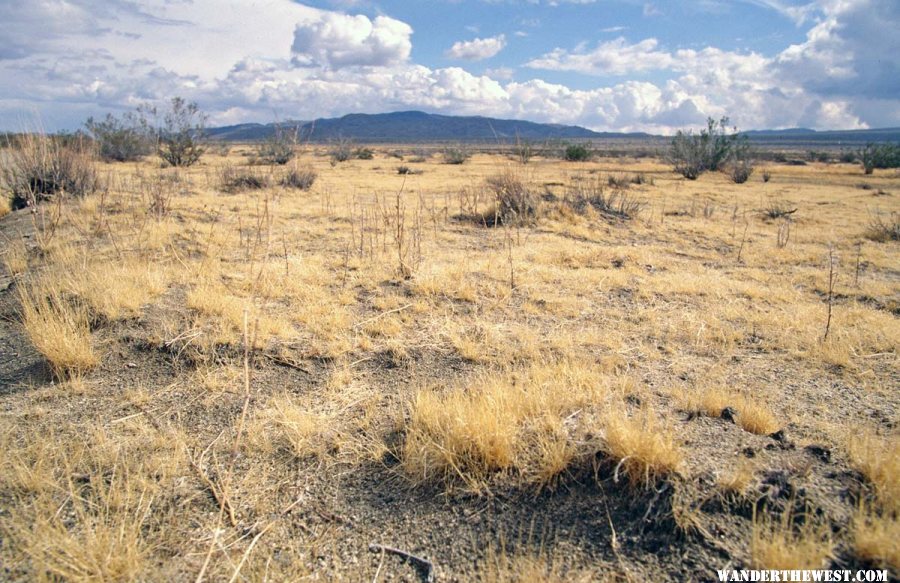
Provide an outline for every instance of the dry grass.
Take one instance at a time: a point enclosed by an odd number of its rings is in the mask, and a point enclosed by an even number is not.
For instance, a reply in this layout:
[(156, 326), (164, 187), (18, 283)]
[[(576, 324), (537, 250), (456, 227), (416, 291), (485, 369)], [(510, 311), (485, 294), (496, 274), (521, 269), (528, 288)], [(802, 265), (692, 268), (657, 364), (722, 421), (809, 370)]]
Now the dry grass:
[(884, 510), (879, 511), (870, 505), (862, 505), (855, 513), (851, 528), (851, 534), (852, 546), (856, 556), (865, 561), (884, 567), (890, 567), (896, 572), (900, 572), (900, 518), (896, 512)]
[(793, 515), (788, 511), (776, 520), (754, 517), (750, 548), (752, 566), (756, 569), (792, 570), (801, 569), (823, 569), (832, 556), (833, 546), (830, 532), (826, 525), (818, 525), (808, 520), (800, 526), (793, 525)]
[[(369, 499), (430, 497), (429, 487), (399, 494), (396, 478), (465, 493), (450, 499), (466, 512), (481, 505), (469, 493), (529, 494), (551, 489), (548, 519), (591, 487), (598, 457), (605, 459), (600, 485), (612, 472), (635, 488), (672, 477), (671, 515), (682, 532), (709, 531), (708, 496), (725, 493), (724, 507), (755, 499), (766, 488), (765, 477), (808, 457), (814, 471), (789, 475), (798, 490), (824, 474), (801, 449), (783, 450), (724, 423), (695, 419), (683, 410), (715, 417), (731, 406), (740, 429), (766, 436), (787, 423), (809, 443), (835, 444), (851, 428), (860, 435), (848, 449), (851, 464), (871, 483), (870, 509), (833, 533), (835, 546), (882, 565), (896, 562), (897, 440), (858, 432), (873, 422), (871, 411), (896, 412), (897, 246), (893, 241), (857, 243), (869, 222), (859, 198), (857, 167), (776, 165), (772, 181), (735, 186), (716, 173), (686, 183), (661, 161), (601, 158), (577, 166), (538, 156), (523, 170), (485, 182), (510, 165), (501, 155), (477, 152), (461, 166), (423, 158), (423, 173), (401, 176), (383, 156), (330, 166), (326, 150), (311, 147), (297, 168), (309, 168), (302, 193), (279, 184), (276, 170), (266, 188), (219, 192), (221, 167), (245, 167), (248, 147), (236, 146), (227, 157), (208, 155), (204, 165), (180, 170), (177, 178), (159, 173), (154, 161), (101, 167), (110, 190), (39, 208), (28, 252), (16, 233), (1, 252), (20, 295), (28, 335), (65, 382), (42, 383), (20, 374), (3, 398), (0, 420), (0, 559), (12, 579), (195, 580), (211, 547), (205, 580), (247, 579), (371, 580), (375, 566), (355, 555), (374, 537), (420, 531), (451, 523), (461, 546), (470, 545), (469, 527), (445, 518), (449, 504), (434, 504), (434, 522), (410, 523), (393, 507), (372, 526)], [(565, 560), (527, 552), (489, 555), (472, 545), (475, 565), (440, 565), (463, 580), (598, 579), (598, 572), (582, 577), (579, 540), (565, 539)], [(775, 521), (755, 525), (752, 550), (760, 565), (820, 565), (830, 550), (823, 534)], [(541, 213), (510, 228), (490, 229), (459, 218), (497, 216), (495, 192), (521, 188), (541, 199)], [(762, 219), (757, 209), (768, 199), (804, 201), (792, 220), (790, 244), (778, 246), (778, 225)], [(832, 331), (823, 343), (828, 245), (838, 258)], [(622, 570), (651, 579), (643, 551), (629, 547)], [(832, 524), (846, 524), (846, 502), (826, 494), (822, 511)], [(157, 180), (172, 193), (165, 213), (154, 212), (147, 190)], [(242, 358), (245, 313), (256, 341), (247, 348), (252, 390), (246, 392)], [(605, 497), (618, 533), (633, 536), (635, 525), (619, 523), (619, 491)], [(571, 517), (572, 533), (609, 517), (598, 503), (590, 516)], [(897, 177), (885, 173), (870, 178), (876, 187), (897, 191)], [(475, 531), (509, 517), (488, 507)], [(609, 176), (646, 176), (641, 184), (607, 186)], [(882, 217), (900, 211), (900, 198), (882, 197)], [(694, 551), (693, 537), (670, 539), (680, 554)], [(741, 516), (723, 533), (739, 546)], [(278, 518), (302, 494), (303, 501), (289, 521)], [(236, 515), (218, 520), (221, 494)], [(840, 422), (820, 422), (839, 400)], [(838, 455), (830, 463), (843, 476), (848, 463)], [(740, 456), (749, 444), (758, 453), (751, 464)], [(348, 530), (330, 512), (354, 520)], [(2, 220), (22, 228), (20, 213)]]
[(27, 271), (28, 267), (28, 251), (24, 239), (14, 239), (5, 245), (3, 260), (4, 265), (8, 273), (14, 277)]
[(12, 209), (11, 208), (11, 204), (9, 199), (5, 196), (0, 196), (0, 218), (10, 213)]
[(759, 397), (753, 397), (717, 386), (712, 386), (694, 390), (682, 390), (678, 395), (681, 406), (686, 410), (712, 417), (721, 417), (725, 408), (730, 408), (736, 412), (735, 422), (744, 430), (753, 433), (763, 435), (770, 435), (779, 429), (780, 424), (768, 406), (761, 402)]
[(90, 314), (88, 308), (81, 302), (68, 299), (62, 290), (46, 280), (39, 280), (21, 285), (18, 289), (24, 328), (34, 346), (47, 360), (55, 376), (60, 379), (76, 377), (90, 370), (98, 364), (98, 358), (93, 347), (90, 328)]
[(617, 468), (634, 484), (649, 484), (662, 477), (678, 473), (684, 460), (684, 454), (672, 429), (661, 424), (653, 412), (643, 411), (632, 417), (627, 416), (622, 410), (608, 415), (605, 421), (605, 451), (617, 464)]
[(565, 362), (531, 368), (520, 372), (487, 375), (466, 386), (441, 390), (430, 388), (419, 390), (411, 404), (401, 457), (406, 474), (415, 482), (446, 481), (450, 483), (460, 481), (475, 490), (483, 489), (492, 473), (514, 471), (524, 481), (542, 488), (553, 484), (558, 477), (569, 468), (580, 454), (563, 419), (580, 405), (598, 404), (608, 389), (594, 384), (590, 370), (574, 367)]
[(900, 512), (900, 436), (894, 435), (883, 438), (867, 430), (854, 434), (848, 441), (848, 449), (851, 465), (860, 472), (873, 487), (880, 502), (891, 512)]
[(545, 549), (539, 549), (535, 551), (512, 553), (503, 546), (489, 546), (477, 581), (484, 583), (556, 583), (597, 581), (597, 574), (586, 571), (580, 571), (564, 568), (554, 555), (550, 555)]

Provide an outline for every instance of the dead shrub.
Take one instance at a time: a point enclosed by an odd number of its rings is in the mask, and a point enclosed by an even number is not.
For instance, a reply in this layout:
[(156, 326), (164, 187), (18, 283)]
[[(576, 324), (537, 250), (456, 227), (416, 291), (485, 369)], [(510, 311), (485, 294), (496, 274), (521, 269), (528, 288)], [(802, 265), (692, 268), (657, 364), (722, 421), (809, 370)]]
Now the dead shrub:
[(305, 169), (293, 168), (282, 177), (279, 182), (282, 187), (291, 188), (302, 190), (309, 190), (314, 183), (317, 177), (317, 173), (310, 168)]
[(876, 213), (871, 216), (868, 226), (865, 232), (865, 237), (875, 242), (900, 241), (900, 213), (896, 212), (891, 212), (887, 217), (880, 213)]
[(8, 152), (6, 162), (0, 170), (0, 177), (12, 196), (13, 209), (23, 208), (62, 195), (81, 197), (100, 191), (103, 186), (90, 150), (81, 140), (69, 140), (67, 144), (59, 136), (49, 136), (39, 133), (21, 134)]
[(219, 172), (219, 181), (220, 189), (226, 192), (237, 192), (247, 190), (257, 190), (267, 188), (270, 183), (270, 177), (261, 171), (248, 167), (240, 167), (232, 165), (226, 165), (221, 168)]
[(487, 188), (493, 193), (496, 201), (496, 210), (497, 220), (502, 224), (517, 223), (523, 223), (532, 221), (538, 217), (540, 209), (540, 199), (532, 189), (517, 175), (511, 171), (490, 177), (486, 179)]
[(582, 214), (589, 209), (608, 217), (627, 220), (637, 217), (643, 208), (644, 203), (633, 195), (621, 189), (617, 189), (607, 194), (600, 182), (590, 184), (582, 184), (572, 189), (567, 193), (565, 203), (576, 212)]

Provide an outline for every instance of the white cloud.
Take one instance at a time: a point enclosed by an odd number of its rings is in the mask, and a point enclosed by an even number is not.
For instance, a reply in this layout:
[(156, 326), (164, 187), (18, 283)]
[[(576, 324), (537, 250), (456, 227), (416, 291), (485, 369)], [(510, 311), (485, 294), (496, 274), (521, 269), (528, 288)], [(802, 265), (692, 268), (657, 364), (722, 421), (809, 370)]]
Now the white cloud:
[(458, 41), (444, 53), (448, 58), (473, 61), (484, 60), (492, 57), (498, 54), (506, 45), (506, 36), (502, 34), (494, 37), (484, 38), (479, 38), (469, 41)]
[(624, 36), (614, 40), (598, 44), (594, 50), (588, 52), (578, 51), (571, 52), (558, 48), (538, 58), (527, 62), (526, 66), (530, 68), (563, 71), (571, 71), (595, 75), (624, 75), (629, 73), (668, 68), (672, 63), (674, 58), (668, 53), (656, 50), (658, 42), (655, 38), (649, 38), (634, 44), (628, 44)]
[(378, 16), (373, 21), (364, 15), (349, 16), (345, 14), (325, 12), (314, 21), (301, 23), (296, 26), (292, 48), (294, 62), (301, 66), (326, 66), (335, 69), (348, 66), (389, 66), (405, 62), (409, 57), (412, 46), (410, 38), (413, 30), (408, 24), (385, 16)]
[[(417, 108), (453, 114), (479, 114), (583, 125), (600, 130), (635, 130), (668, 133), (686, 125), (699, 125), (706, 116), (729, 115), (741, 128), (808, 126), (821, 128), (900, 125), (900, 40), (894, 32), (900, 19), (900, 4), (891, 0), (819, 0), (805, 39), (775, 55), (728, 51), (713, 47), (694, 49), (665, 48), (652, 38), (629, 42), (622, 38), (588, 47), (558, 48), (527, 63), (535, 75), (542, 69), (599, 76), (579, 90), (565, 85), (565, 73), (555, 75), (556, 84), (539, 78), (516, 82), (511, 69), (500, 66), (477, 76), (460, 67), (430, 68), (411, 62), (412, 27), (387, 15), (372, 18), (310, 8), (289, 0), (259, 0), (253, 3), (222, 3), (215, 0), (146, 0), (138, 6), (129, 0), (43, 0), (11, 8), (12, 3), (0, 2), (0, 127), (14, 129), (36, 109), (49, 129), (78, 127), (87, 116), (126, 110), (146, 101), (160, 103), (177, 94), (198, 101), (216, 124), (291, 118), (305, 118)], [(488, 54), (497, 45), (470, 49), (470, 59)], [(645, 80), (628, 79), (631, 73), (650, 73)], [(757, 0), (777, 11), (774, 0)], [(22, 33), (42, 26), (40, 35)]]

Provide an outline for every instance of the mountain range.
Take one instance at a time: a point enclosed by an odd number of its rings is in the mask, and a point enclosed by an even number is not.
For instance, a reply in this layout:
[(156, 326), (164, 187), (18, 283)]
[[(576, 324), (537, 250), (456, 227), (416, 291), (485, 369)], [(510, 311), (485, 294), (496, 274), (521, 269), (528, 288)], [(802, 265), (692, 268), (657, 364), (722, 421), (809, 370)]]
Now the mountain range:
[[(418, 142), (441, 141), (496, 142), (513, 142), (517, 140), (554, 140), (627, 139), (638, 140), (661, 137), (646, 133), (598, 132), (574, 125), (551, 124), (476, 116), (452, 116), (413, 111), (376, 114), (350, 114), (337, 118), (322, 118), (311, 121), (293, 121), (266, 124), (248, 123), (207, 129), (208, 138), (225, 141), (261, 141), (271, 138), (279, 127), (292, 130), (297, 127), (299, 139), (303, 141), (324, 142), (343, 139), (365, 142)], [(755, 130), (744, 132), (753, 142), (783, 144), (805, 144), (818, 143), (858, 145), (868, 142), (900, 141), (900, 128), (819, 131), (803, 128), (792, 128), (779, 130)]]

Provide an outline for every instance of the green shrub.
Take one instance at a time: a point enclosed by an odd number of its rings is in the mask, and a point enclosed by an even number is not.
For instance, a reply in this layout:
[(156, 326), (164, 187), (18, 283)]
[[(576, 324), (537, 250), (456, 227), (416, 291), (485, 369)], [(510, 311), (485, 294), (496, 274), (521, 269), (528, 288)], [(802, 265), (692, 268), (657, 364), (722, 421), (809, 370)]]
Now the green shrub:
[(690, 129), (686, 132), (679, 130), (671, 143), (669, 156), (675, 171), (690, 180), (696, 180), (703, 172), (721, 170), (730, 157), (734, 160), (736, 150), (742, 150), (745, 154), (749, 149), (746, 136), (739, 136), (736, 129), (731, 133), (727, 132), (728, 117), (723, 117), (719, 122), (710, 117), (707, 121), (707, 127), (695, 135)]
[(99, 156), (105, 161), (125, 162), (138, 160), (152, 151), (152, 141), (150, 129), (145, 118), (133, 112), (128, 112), (120, 118), (108, 113), (104, 119), (99, 121), (90, 116), (84, 125), (97, 146)]
[(565, 147), (563, 158), (567, 161), (589, 161), (593, 155), (591, 150), (586, 146), (582, 144), (571, 144)]

